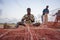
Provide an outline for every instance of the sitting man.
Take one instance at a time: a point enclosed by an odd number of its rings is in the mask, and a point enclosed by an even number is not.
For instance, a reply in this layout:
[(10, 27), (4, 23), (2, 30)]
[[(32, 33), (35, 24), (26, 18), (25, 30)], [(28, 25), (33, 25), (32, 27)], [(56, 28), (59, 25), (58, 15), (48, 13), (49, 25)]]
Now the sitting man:
[(27, 14), (24, 15), (20, 23), (19, 21), (16, 26), (17, 29), (19, 26), (20, 25), (25, 26), (24, 22), (25, 23), (28, 23), (29, 24), (34, 22), (35, 21), (34, 17), (31, 13), (31, 9), (29, 8), (27, 8)]
[(31, 9), (29, 8), (27, 8), (27, 14), (24, 15), (21, 21), (24, 23), (28, 23), (29, 24), (34, 22), (35, 21), (34, 17), (31, 13)]

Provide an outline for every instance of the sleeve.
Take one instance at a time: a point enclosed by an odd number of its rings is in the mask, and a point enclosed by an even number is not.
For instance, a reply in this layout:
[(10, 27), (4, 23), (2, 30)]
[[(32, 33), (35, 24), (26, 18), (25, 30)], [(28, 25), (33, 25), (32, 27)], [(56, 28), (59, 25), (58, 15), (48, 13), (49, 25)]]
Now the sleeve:
[(46, 9), (45, 10), (44, 8), (43, 13), (45, 13)]
[(48, 12), (49, 14), (49, 9)]
[(24, 15), (21, 21), (24, 21), (25, 20), (25, 16), (27, 15)]
[(42, 16), (43, 15), (45, 14), (45, 9), (44, 8)]
[(31, 21), (34, 22), (35, 20), (35, 19), (33, 15), (32, 14)]

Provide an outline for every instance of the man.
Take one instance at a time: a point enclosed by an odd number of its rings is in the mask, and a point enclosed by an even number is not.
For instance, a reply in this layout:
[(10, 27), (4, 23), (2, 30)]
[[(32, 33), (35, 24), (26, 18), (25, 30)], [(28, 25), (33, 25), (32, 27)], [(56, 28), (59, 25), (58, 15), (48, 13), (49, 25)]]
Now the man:
[(59, 19), (60, 21), (60, 10), (58, 10), (58, 12), (54, 15), (53, 16), (57, 15), (56, 16), (56, 20), (54, 21), (58, 22)]
[(27, 8), (27, 14), (24, 15), (21, 21), (24, 23), (33, 23), (35, 19), (34, 18), (34, 17), (31, 13), (31, 9), (29, 8)]
[(45, 6), (47, 7), (43, 10), (43, 14), (42, 18), (43, 16), (42, 21), (44, 24), (48, 22), (48, 19), (49, 9), (48, 10), (49, 6)]

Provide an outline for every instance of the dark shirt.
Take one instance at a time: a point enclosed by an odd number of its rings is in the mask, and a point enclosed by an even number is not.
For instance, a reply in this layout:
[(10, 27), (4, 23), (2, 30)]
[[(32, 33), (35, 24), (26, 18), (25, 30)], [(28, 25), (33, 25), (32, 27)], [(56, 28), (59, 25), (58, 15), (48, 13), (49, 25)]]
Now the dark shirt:
[(49, 13), (49, 10), (48, 9), (44, 9), (43, 11), (43, 15), (46, 15), (44, 14)]

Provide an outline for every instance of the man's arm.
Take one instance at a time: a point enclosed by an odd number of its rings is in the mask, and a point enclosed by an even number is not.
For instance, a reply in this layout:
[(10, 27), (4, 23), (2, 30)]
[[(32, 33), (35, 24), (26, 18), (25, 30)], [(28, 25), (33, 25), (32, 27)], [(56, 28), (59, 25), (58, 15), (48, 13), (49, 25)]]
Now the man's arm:
[(33, 23), (35, 20), (35, 19), (33, 15), (32, 14), (32, 18), (30, 19)]
[(47, 12), (49, 13), (49, 8)]
[(57, 15), (57, 13), (53, 15), (53, 16)]
[(22, 22), (24, 23), (25, 17), (25, 15), (24, 15), (21, 21)]

